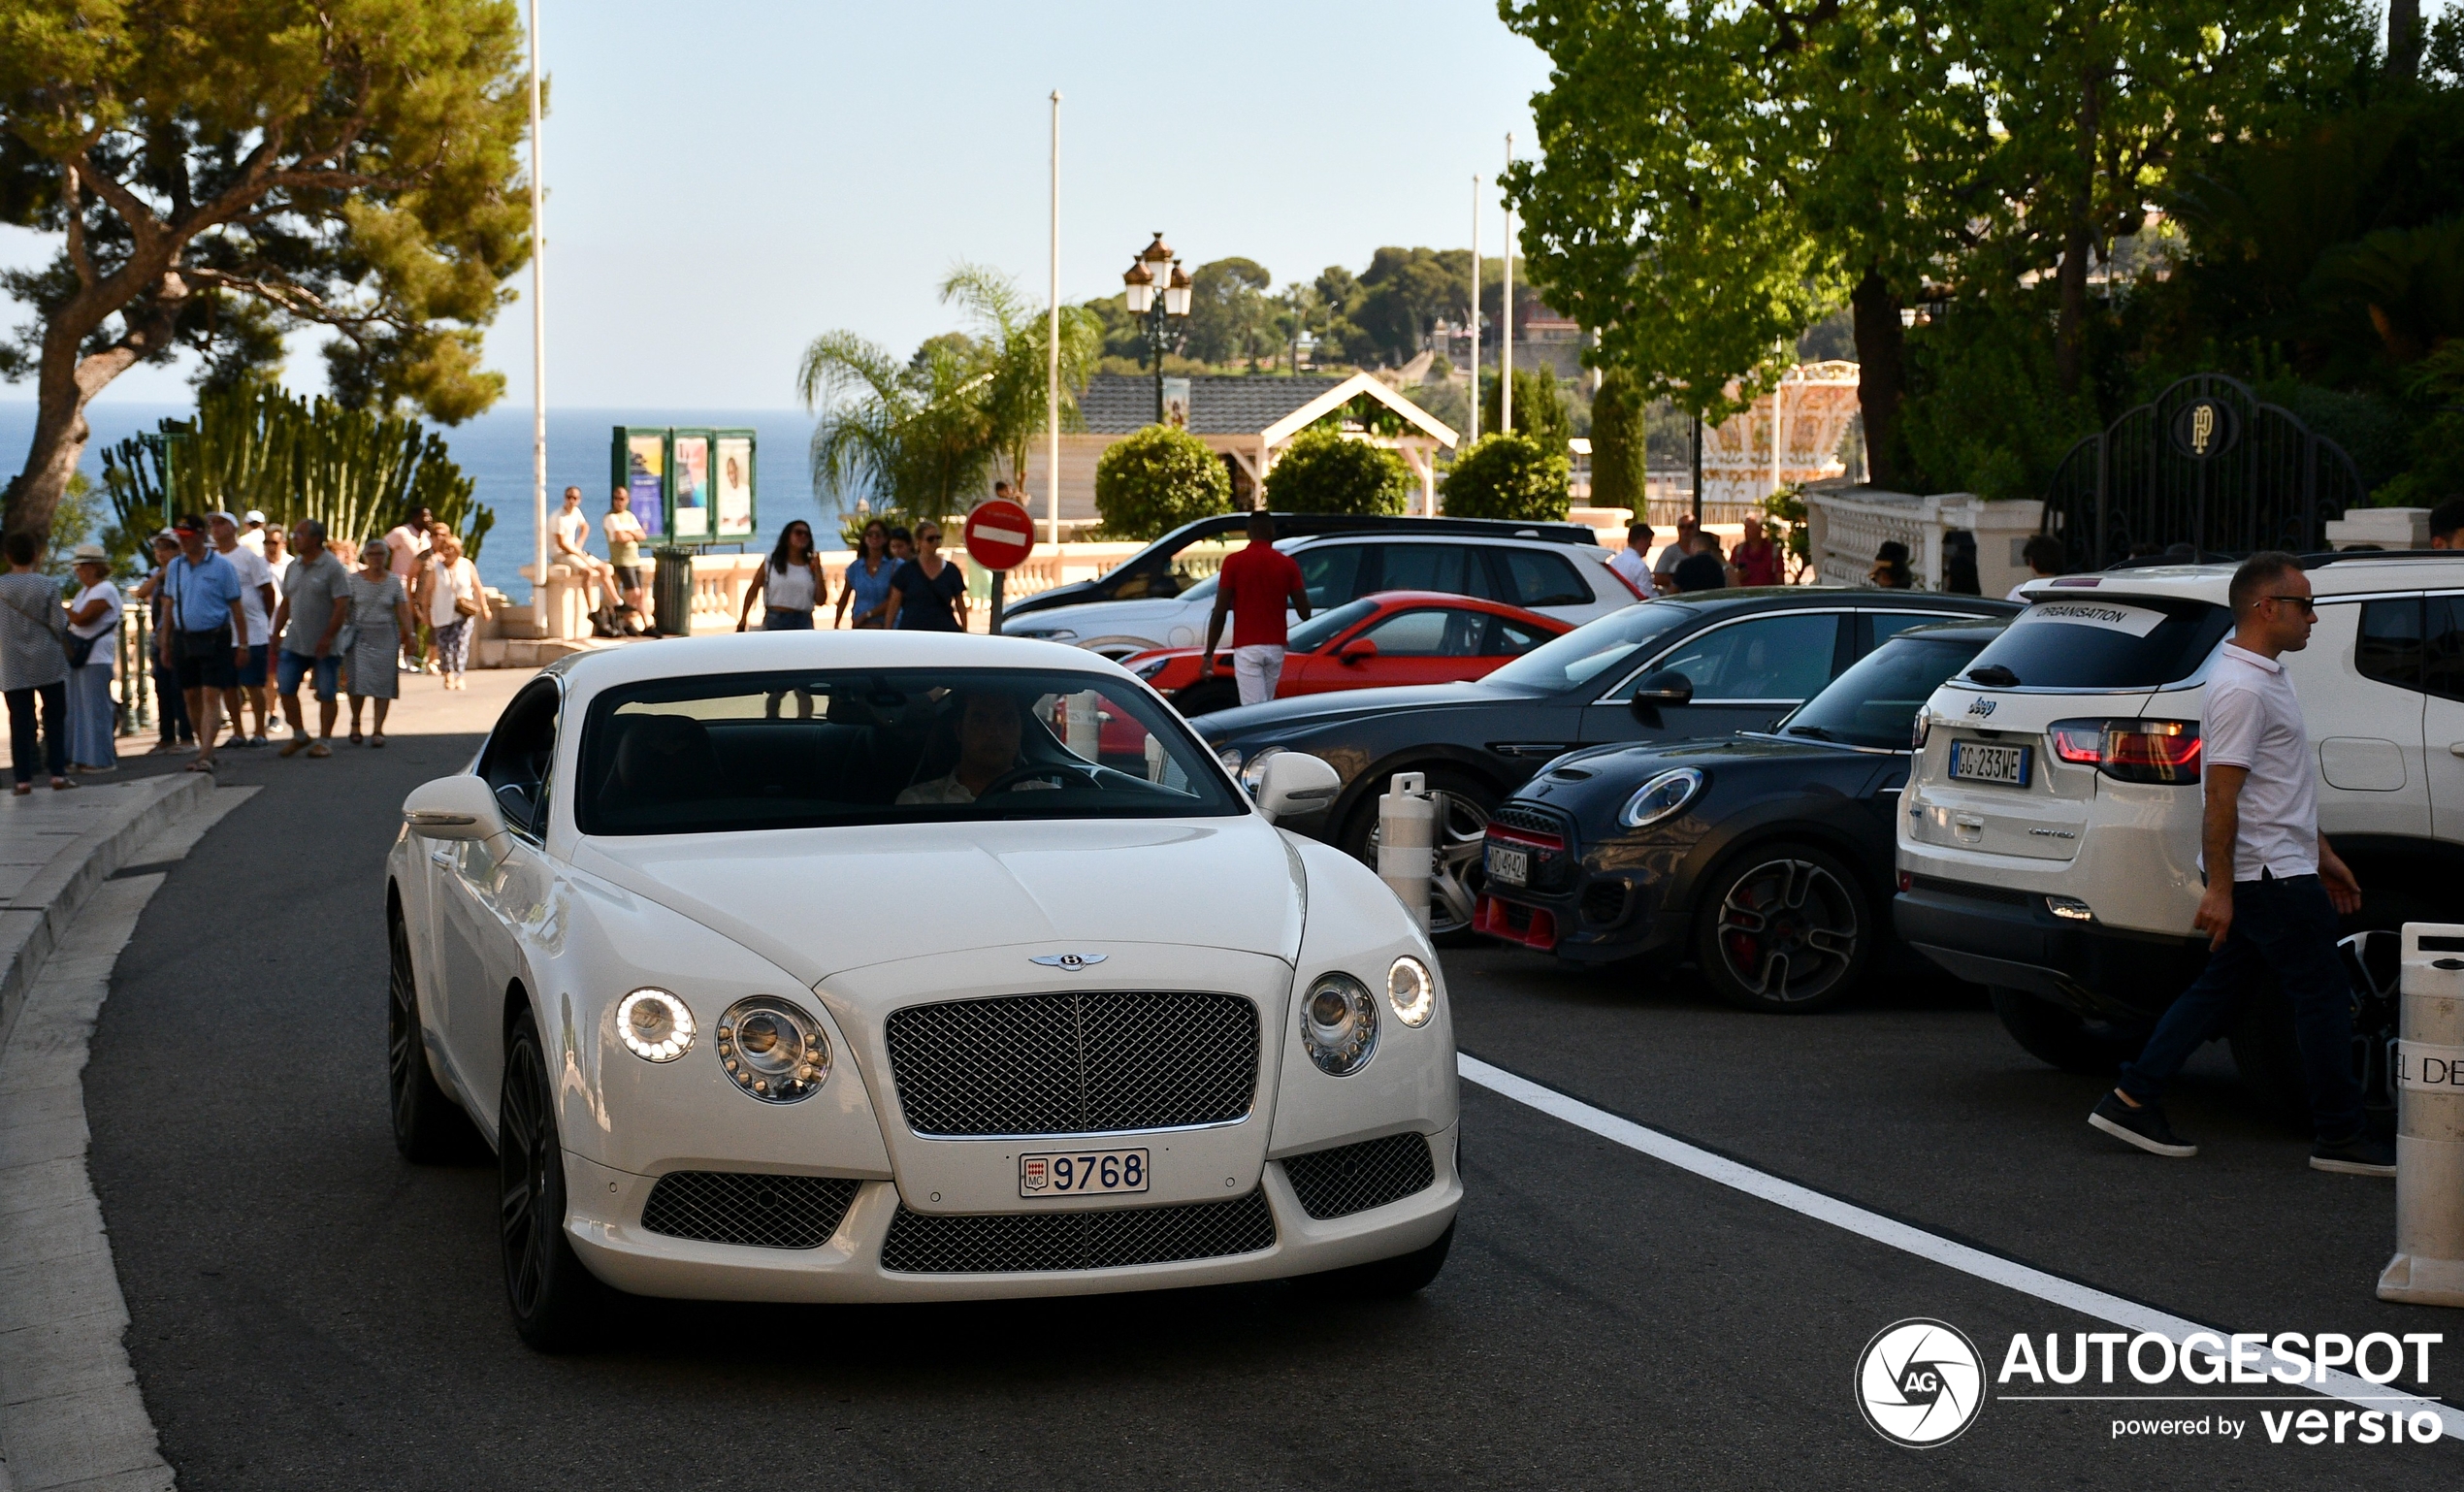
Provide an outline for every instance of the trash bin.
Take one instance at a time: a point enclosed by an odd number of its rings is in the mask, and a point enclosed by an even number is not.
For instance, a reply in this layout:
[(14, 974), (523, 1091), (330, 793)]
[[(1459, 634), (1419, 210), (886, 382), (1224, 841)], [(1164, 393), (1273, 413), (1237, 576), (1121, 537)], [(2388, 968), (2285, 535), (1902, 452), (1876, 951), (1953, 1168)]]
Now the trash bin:
[(659, 635), (680, 636), (689, 634), (694, 582), (693, 550), (666, 545), (655, 551), (655, 572), (653, 586), (653, 610), (655, 631)]

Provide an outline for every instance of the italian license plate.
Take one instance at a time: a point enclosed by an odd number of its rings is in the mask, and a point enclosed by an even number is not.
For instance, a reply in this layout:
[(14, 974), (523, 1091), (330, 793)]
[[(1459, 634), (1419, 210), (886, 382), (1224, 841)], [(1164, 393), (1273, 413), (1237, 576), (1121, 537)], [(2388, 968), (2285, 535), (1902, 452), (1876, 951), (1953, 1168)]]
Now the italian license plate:
[(1143, 1192), (1150, 1186), (1149, 1151), (1142, 1149), (1056, 1152), (1021, 1155), (1020, 1162), (1020, 1193), (1021, 1197)]
[(2026, 787), (2029, 781), (2031, 747), (1957, 740), (1952, 747), (1951, 775), (1954, 779), (2021, 787)]
[(1528, 883), (1531, 857), (1527, 851), (1509, 849), (1491, 843), (1485, 850), (1485, 866), (1488, 876), (1501, 884), (1521, 887)]

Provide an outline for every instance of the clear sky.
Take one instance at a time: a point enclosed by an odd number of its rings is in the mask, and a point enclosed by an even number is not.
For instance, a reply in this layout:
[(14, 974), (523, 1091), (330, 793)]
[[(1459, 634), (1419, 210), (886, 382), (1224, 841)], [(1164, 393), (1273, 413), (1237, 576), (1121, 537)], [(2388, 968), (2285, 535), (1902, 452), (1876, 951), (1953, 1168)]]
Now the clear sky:
[[(1359, 269), (1378, 244), (1463, 245), (1469, 239), (1473, 176), (1494, 176), (1510, 129), (1529, 142), (1528, 98), (1546, 83), (1545, 59), (1499, 21), (1492, 0), (1244, 0), (1241, 4), (868, 3), (719, 0), (689, 8), (641, 0), (539, 0), (552, 94), (546, 137), (549, 402), (569, 406), (788, 408), (800, 348), (818, 332), (845, 327), (900, 351), (954, 324), (934, 291), (950, 265), (967, 259), (1011, 272), (1040, 304), (1048, 279), (1048, 93), (1062, 91), (1062, 284), (1065, 301), (1106, 294), (1156, 228), (1190, 265), (1236, 253), (1258, 260), (1282, 283), (1338, 263)], [(528, 273), (509, 282), (522, 296), (488, 333), (488, 361), (510, 380), (505, 406), (529, 406), (531, 342)], [(116, 381), (106, 400), (184, 400), (184, 371), (142, 369)], [(323, 383), (314, 337), (298, 341), (285, 380), (306, 391)], [(9, 229), (0, 255), (20, 262), (50, 246)], [(1481, 215), (1486, 246), (1500, 251), (1494, 192)]]

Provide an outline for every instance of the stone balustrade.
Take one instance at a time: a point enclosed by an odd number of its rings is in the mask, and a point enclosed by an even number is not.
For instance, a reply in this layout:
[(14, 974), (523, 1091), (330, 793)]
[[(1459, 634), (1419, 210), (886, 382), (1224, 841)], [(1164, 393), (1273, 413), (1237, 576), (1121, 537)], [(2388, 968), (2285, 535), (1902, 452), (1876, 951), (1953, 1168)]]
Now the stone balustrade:
[(2041, 525), (2042, 503), (2034, 500), (1987, 501), (1969, 492), (1920, 496), (1838, 482), (1812, 483), (1804, 488), (1813, 567), (1822, 584), (1864, 586), (1881, 544), (1894, 539), (1907, 546), (1916, 588), (1938, 591), (1943, 581), (1945, 537), (1961, 530), (1975, 535), (1981, 594), (1998, 597), (2030, 575), (2020, 549)]

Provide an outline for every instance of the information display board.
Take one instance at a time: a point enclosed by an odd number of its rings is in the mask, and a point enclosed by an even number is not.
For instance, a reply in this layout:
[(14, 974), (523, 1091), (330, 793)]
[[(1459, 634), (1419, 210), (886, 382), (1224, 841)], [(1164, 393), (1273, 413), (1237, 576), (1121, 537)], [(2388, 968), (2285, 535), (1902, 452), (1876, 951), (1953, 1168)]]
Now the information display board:
[(757, 433), (750, 429), (616, 426), (612, 428), (612, 482), (630, 494), (630, 505), (650, 539), (658, 543), (698, 546), (717, 541), (744, 541), (755, 537), (758, 528)]

